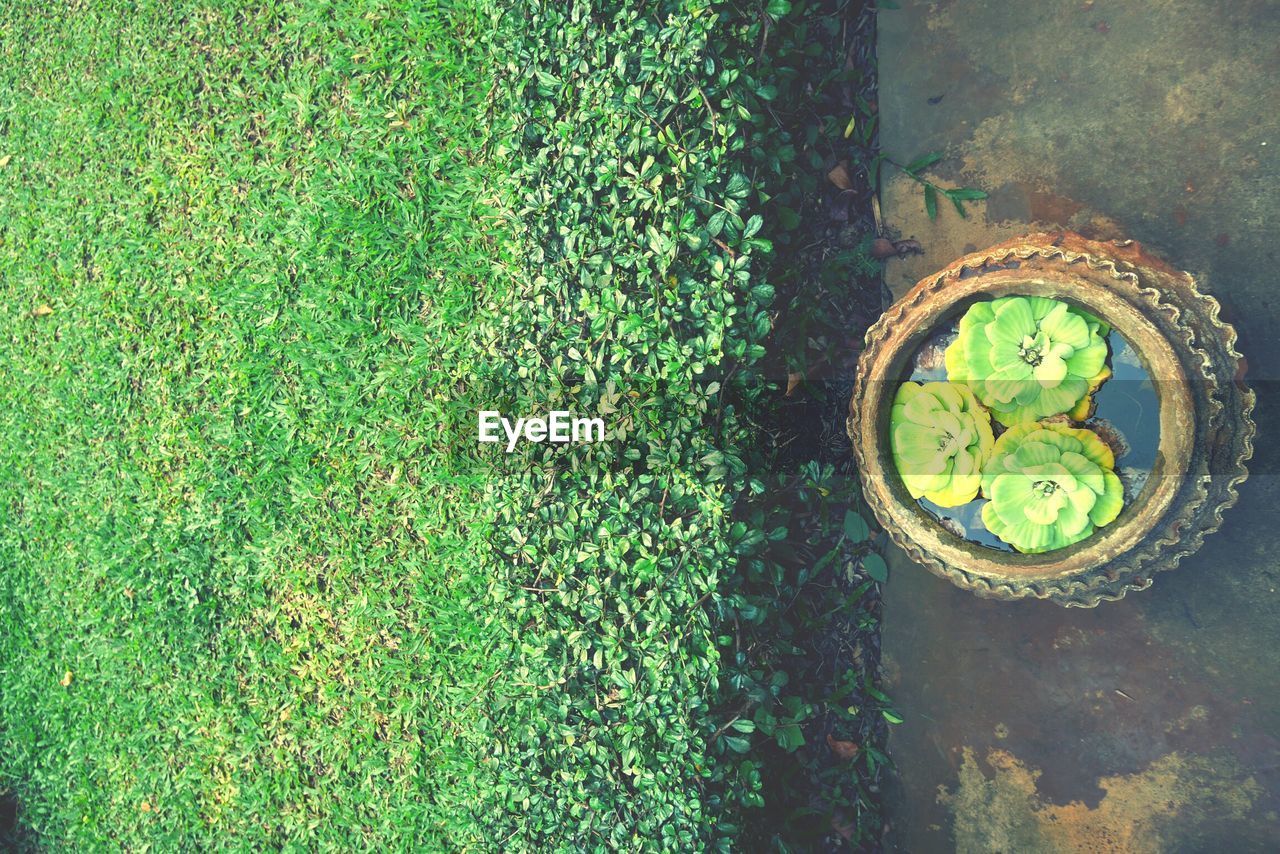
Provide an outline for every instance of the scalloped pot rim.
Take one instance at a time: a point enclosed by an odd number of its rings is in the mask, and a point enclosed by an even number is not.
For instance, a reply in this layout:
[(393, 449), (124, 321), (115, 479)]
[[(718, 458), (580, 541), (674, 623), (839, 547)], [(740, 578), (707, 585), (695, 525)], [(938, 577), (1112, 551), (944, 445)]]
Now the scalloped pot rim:
[[(1254, 394), (1239, 380), (1243, 359), (1235, 349), (1236, 331), (1221, 319), (1218, 302), (1200, 291), (1191, 275), (1177, 271), (1133, 241), (1098, 242), (1067, 232), (1028, 235), (963, 257), (921, 281), (884, 313), (867, 333), (850, 402), (848, 428), (867, 501), (889, 535), (915, 562), (977, 595), (1004, 600), (1044, 597), (1064, 605), (1089, 607), (1150, 586), (1154, 572), (1173, 568), (1220, 525), (1222, 512), (1234, 504), (1252, 452)], [(974, 300), (1008, 295), (1049, 296), (1084, 308), (1114, 326), (1140, 356), (1150, 376), (1159, 378), (1160, 434), (1156, 466), (1142, 491), (1113, 523), (1074, 545), (1036, 555), (1000, 552), (965, 540), (949, 532), (908, 496), (889, 455), (888, 414), (897, 382), (906, 377), (906, 362), (921, 341)]]

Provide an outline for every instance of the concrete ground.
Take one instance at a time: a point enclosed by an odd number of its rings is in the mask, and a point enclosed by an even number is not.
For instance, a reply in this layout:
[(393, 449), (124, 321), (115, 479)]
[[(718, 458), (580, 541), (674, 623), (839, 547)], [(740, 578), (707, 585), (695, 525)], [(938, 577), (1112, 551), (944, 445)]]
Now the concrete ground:
[(894, 236), (918, 238), (926, 254), (887, 263), (886, 281), (895, 296), (959, 255), (1030, 230), (1068, 227), (1092, 237), (1132, 237), (1203, 280), (1240, 332), (1251, 384), (1259, 393), (1257, 451), (1238, 505), (1202, 551), (1144, 591), (1093, 610), (1066, 610), (1045, 602), (997, 603), (979, 600), (894, 554), (885, 595), (884, 649), (891, 692), (906, 720), (890, 738), (899, 778), (889, 797), (890, 843), (903, 851), (1280, 851), (1280, 448), (1272, 438), (1280, 409), (1280, 244), (1271, 231), (1280, 224), (1280, 4), (1266, 0), (1154, 0), (930, 1), (905, 0), (879, 17), (881, 143), (885, 153), (902, 163), (935, 149), (948, 155), (929, 172), (942, 186), (975, 186), (992, 194), (961, 219), (945, 201), (936, 222), (928, 221), (920, 187), (886, 166), (883, 220)]

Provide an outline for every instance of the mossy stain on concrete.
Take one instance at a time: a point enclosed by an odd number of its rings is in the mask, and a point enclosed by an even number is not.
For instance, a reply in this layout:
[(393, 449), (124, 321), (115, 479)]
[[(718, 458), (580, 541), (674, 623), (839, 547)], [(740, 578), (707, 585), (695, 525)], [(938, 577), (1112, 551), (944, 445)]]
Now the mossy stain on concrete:
[(1106, 793), (1094, 807), (1077, 800), (1064, 804), (1047, 803), (1037, 788), (1041, 771), (1030, 767), (1008, 751), (992, 748), (981, 761), (974, 750), (966, 746), (955, 791), (941, 790), (938, 799), (953, 811), (956, 851), (964, 852), (1087, 852), (1091, 854), (1154, 854), (1168, 850), (1174, 840), (1185, 840), (1178, 828), (1201, 823), (1210, 816), (1217, 821), (1242, 821), (1262, 791), (1253, 777), (1243, 775), (1233, 761), (1169, 753), (1138, 773), (1100, 778), (1097, 785)]

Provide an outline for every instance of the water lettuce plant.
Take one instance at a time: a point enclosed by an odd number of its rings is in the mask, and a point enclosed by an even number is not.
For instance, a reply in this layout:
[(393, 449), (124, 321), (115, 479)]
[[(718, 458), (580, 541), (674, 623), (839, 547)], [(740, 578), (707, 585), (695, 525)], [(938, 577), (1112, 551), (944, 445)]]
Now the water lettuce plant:
[(980, 490), (983, 467), (995, 444), (989, 417), (967, 386), (949, 382), (905, 383), (898, 390), (891, 411), (891, 449), (897, 469), (913, 499), (925, 498), (942, 507), (958, 506), (973, 500)]
[(1014, 296), (973, 304), (960, 320), (958, 338), (946, 349), (945, 360), (948, 380), (967, 384), (998, 421), (1007, 426), (1028, 423), (1065, 412), (1080, 420), (1087, 416), (1092, 392), (1110, 375), (1106, 363), (1108, 326), (1104, 322), (1061, 301), (1047, 298)]
[(1067, 546), (1084, 539), (1116, 518), (1123, 506), (1123, 486), (1114, 471), (1114, 453), (1093, 431), (1050, 422), (1015, 425), (999, 437), (982, 475), (982, 494), (990, 500), (982, 509), (983, 522), (990, 531), (1022, 553), (1040, 553)]

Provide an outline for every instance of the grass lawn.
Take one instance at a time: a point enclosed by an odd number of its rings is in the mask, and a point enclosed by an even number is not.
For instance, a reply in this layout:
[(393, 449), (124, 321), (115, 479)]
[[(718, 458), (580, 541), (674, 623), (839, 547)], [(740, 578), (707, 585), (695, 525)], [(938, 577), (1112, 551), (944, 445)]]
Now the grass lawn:
[(441, 454), (442, 391), (482, 359), (466, 330), (482, 289), (497, 290), (483, 212), (488, 164), (479, 154), (489, 84), (480, 37), (491, 24), (466, 0), (441, 11), (387, 3), (170, 3), (4, 4), (0, 12), (0, 696), (0, 777), (16, 791), (29, 841), (50, 845), (161, 845), (215, 839), (237, 846), (303, 841), (437, 840), (443, 822), (455, 823), (449, 788), (469, 773), (466, 751), (449, 746), (481, 707), (467, 704), (492, 667), (489, 640), (468, 609), (486, 585), (472, 569), (491, 511), (477, 499), (484, 485), (463, 444)]
[[(829, 237), (802, 230), (833, 163), (870, 146), (873, 111), (839, 96), (863, 84), (845, 46), (850, 8), (843, 0), (655, 0), (649, 4), (385, 1), (71, 3), (56, 10), (29, 0), (0, 7), (0, 789), (19, 808), (11, 842), (36, 847), (408, 848), (431, 850), (728, 850), (740, 841), (840, 836), (855, 846), (879, 826), (866, 785), (884, 756), (869, 745), (887, 699), (842, 647), (817, 681), (807, 638), (830, 635), (832, 619), (874, 628), (866, 561), (872, 532), (851, 506), (848, 479), (816, 461), (771, 471), (759, 417), (766, 395), (782, 395), (762, 366), (777, 320), (773, 262), (794, 317), (814, 310), (801, 251), (822, 245), (824, 281), (849, 282), (858, 234), (828, 259)], [(609, 421), (608, 442), (569, 450), (543, 444), (508, 453), (474, 442), (478, 408), (532, 416), (562, 406)], [(832, 736), (869, 741), (853, 766), (828, 749)], [(800, 349), (845, 347), (805, 319)], [(833, 807), (792, 782), (805, 779), (840, 802)]]

